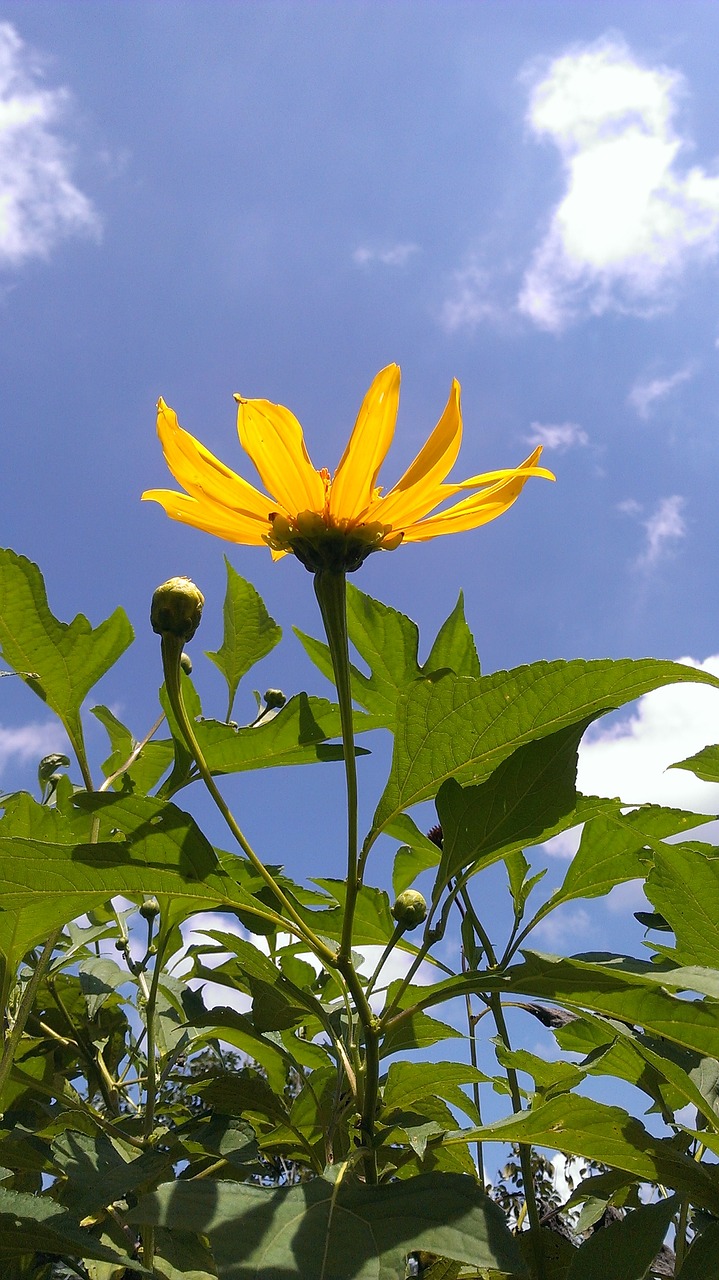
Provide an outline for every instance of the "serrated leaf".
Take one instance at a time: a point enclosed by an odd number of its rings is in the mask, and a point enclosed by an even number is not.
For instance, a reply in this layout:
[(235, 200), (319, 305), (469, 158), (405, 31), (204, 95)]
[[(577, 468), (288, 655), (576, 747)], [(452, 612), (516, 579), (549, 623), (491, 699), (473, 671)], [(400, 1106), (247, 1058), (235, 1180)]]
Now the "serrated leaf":
[(133, 640), (133, 631), (123, 610), (119, 608), (95, 629), (81, 613), (69, 624), (60, 622), (49, 609), (44, 581), (37, 565), (10, 550), (0, 548), (0, 651), (5, 662), (19, 673), (35, 673), (22, 678), (60, 718), (81, 762), (85, 761), (84, 737), (80, 714), (80, 708), (88, 692), (117, 660)]
[(464, 594), (460, 591), (457, 602), (452, 612), (442, 625), (433, 644), (429, 655), (421, 670), (426, 674), (443, 669), (449, 669), (459, 676), (478, 677), (482, 674), (473, 636), (467, 624), (464, 611)]
[(426, 1174), (403, 1182), (370, 1187), (347, 1177), (332, 1183), (320, 1178), (290, 1189), (269, 1190), (244, 1184), (180, 1182), (143, 1199), (129, 1217), (130, 1222), (150, 1222), (199, 1232), (210, 1239), (220, 1280), (257, 1280), (261, 1277), (288, 1275), (300, 1280), (395, 1280), (402, 1274), (407, 1253), (417, 1248), (479, 1268), (492, 1267), (523, 1280), (527, 1275), (500, 1209), (483, 1193), (472, 1178), (443, 1174)]
[(668, 922), (675, 933), (678, 958), (685, 963), (719, 967), (719, 851), (705, 845), (693, 844), (671, 845), (654, 846), (653, 866), (647, 878), (645, 891), (651, 902)]
[(463, 788), (453, 779), (446, 780), (437, 794), (437, 810), (443, 834), (443, 851), (437, 883), (443, 883), (480, 859), (484, 866), (494, 855), (500, 857), (534, 843), (544, 842), (552, 835), (582, 820), (577, 814), (576, 776), (578, 745), (589, 721), (585, 720), (519, 748), (500, 764), (483, 784)]
[(715, 1213), (719, 1207), (719, 1190), (711, 1167), (703, 1166), (681, 1151), (669, 1140), (656, 1138), (634, 1117), (619, 1107), (610, 1106), (569, 1092), (532, 1108), (489, 1124), (447, 1135), (443, 1141), (449, 1144), (482, 1141), (518, 1142), (540, 1145), (572, 1155), (578, 1155), (628, 1172), (642, 1180), (674, 1189)]
[(282, 630), (269, 614), (261, 597), (252, 584), (241, 577), (226, 558), (227, 586), (223, 609), (224, 630), (223, 643), (218, 651), (206, 651), (206, 655), (224, 675), (228, 688), (229, 701), (226, 719), (230, 720), (235, 697), (241, 679), (256, 663), (272, 651), (281, 639)]
[(703, 781), (712, 782), (719, 782), (719, 745), (711, 745), (704, 748), (694, 755), (674, 764), (668, 767), (688, 770)]
[(480, 783), (521, 746), (617, 708), (651, 690), (673, 682), (696, 681), (719, 686), (719, 679), (702, 670), (655, 659), (541, 662), (477, 679), (446, 674), (416, 681), (398, 698), (394, 753), (388, 782), (375, 814), (371, 838), (399, 813), (437, 793), (441, 784), (451, 777), (464, 786)]

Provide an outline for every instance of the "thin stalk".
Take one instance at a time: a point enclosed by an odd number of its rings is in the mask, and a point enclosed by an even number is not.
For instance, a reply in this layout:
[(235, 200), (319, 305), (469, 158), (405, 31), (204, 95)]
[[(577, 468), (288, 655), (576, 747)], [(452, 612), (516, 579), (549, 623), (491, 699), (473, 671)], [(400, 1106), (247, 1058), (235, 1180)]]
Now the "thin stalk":
[(115, 772), (108, 776), (99, 788), (100, 793), (107, 791), (117, 779), (123, 775), (135, 762), (145, 747), (159, 729), (165, 719), (164, 710), (142, 740), (136, 743), (127, 759)]
[(5, 1039), (0, 1064), (0, 1099), (1, 1099), (12, 1069), (17, 1051), (35, 1000), (38, 989), (50, 963), (52, 954), (62, 933), (62, 925), (50, 934), (37, 961), (23, 993), (14, 1023)]
[(358, 798), (349, 653), (346, 606), (346, 575), (344, 571), (323, 570), (314, 575), (314, 586), (329, 646), (338, 698), (343, 745), (347, 798), (347, 886), (342, 935), (338, 957), (345, 961), (350, 957), (354, 914), (358, 892), (361, 884), (358, 860)]
[(316, 956), (330, 967), (336, 967), (336, 956), (307, 925), (248, 842), (220, 792), (208, 767), (184, 703), (181, 686), (180, 660), (183, 647), (182, 641), (178, 637), (165, 633), (162, 637), (162, 656), (167, 692), (174, 713), (189, 750), (194, 757), (202, 780), (238, 844), (254, 868), (273, 893), (287, 915), (292, 921), (299, 936), (305, 941)]

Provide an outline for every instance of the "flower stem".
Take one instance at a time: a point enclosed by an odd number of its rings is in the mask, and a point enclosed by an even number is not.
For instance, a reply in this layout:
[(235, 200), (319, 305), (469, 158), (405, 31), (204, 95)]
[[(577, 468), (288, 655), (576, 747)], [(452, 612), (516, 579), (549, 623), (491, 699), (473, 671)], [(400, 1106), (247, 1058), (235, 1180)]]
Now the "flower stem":
[(357, 782), (346, 605), (346, 575), (344, 571), (322, 570), (314, 575), (314, 585), (327, 637), (333, 668), (338, 697), (344, 754), (347, 800), (347, 887), (342, 935), (338, 957), (347, 961), (350, 957), (354, 914), (358, 891), (361, 884), (358, 865), (358, 805)]
[(335, 953), (307, 925), (264, 864), (252, 848), (241, 830), (218, 788), (207, 764), (184, 703), (181, 686), (181, 673), (180, 660), (183, 648), (181, 638), (165, 632), (162, 636), (162, 659), (168, 697), (179, 726), (207, 789), (237, 842), (253, 867), (270, 889), (286, 915), (292, 922), (296, 932), (302, 938), (321, 961), (334, 968), (336, 961)]

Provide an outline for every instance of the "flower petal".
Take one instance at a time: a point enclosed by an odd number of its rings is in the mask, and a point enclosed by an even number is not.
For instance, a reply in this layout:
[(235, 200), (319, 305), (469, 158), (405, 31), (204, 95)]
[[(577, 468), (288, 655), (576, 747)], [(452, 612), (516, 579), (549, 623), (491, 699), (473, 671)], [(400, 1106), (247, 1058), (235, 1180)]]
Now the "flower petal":
[(253, 462), (265, 486), (279, 504), (290, 514), (296, 516), (300, 511), (309, 510), (321, 513), (324, 509), (325, 484), (321, 474), (312, 465), (305, 443), (301, 426), (292, 413), (283, 406), (261, 399), (246, 400), (240, 396), (234, 396), (238, 403), (238, 431), (241, 444)]
[(174, 477), (189, 495), (201, 502), (206, 499), (228, 509), (229, 514), (239, 512), (267, 521), (273, 506), (273, 501), (229, 468), (179, 425), (176, 414), (161, 398), (158, 403), (157, 429), (168, 468)]
[(215, 535), (232, 542), (249, 545), (263, 545), (269, 525), (266, 519), (260, 520), (256, 517), (217, 506), (213, 503), (168, 490), (148, 490), (142, 494), (142, 499), (158, 502), (170, 518)]
[(414, 461), (387, 495), (376, 500), (365, 515), (367, 519), (377, 519), (391, 526), (408, 524), (431, 511), (444, 499), (459, 491), (458, 486), (443, 486), (443, 482), (454, 464), (459, 452), (462, 436), (462, 425), (459, 384), (455, 378), (444, 411), (437, 425)]
[(329, 501), (329, 514), (336, 520), (345, 519), (352, 520), (361, 515), (376, 497), (376, 482), (379, 471), (393, 438), (399, 401), (400, 371), (396, 364), (391, 364), (377, 374), (366, 394), (349, 440), (332, 480)]
[(502, 515), (515, 502), (528, 478), (539, 477), (554, 480), (554, 475), (546, 469), (536, 465), (542, 449), (538, 447), (522, 465), (482, 491), (427, 519), (418, 521), (403, 530), (406, 542), (424, 541), (439, 535), (460, 532), (478, 527)]

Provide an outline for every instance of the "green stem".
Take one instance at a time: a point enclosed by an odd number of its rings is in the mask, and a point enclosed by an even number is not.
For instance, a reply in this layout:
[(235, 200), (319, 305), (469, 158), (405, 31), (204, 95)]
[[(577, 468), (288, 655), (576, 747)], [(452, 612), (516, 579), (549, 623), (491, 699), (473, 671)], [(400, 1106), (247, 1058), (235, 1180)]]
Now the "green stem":
[(336, 967), (336, 954), (320, 940), (304, 921), (251, 846), (241, 830), (218, 788), (208, 767), (191, 721), (187, 713), (182, 693), (180, 660), (183, 648), (182, 640), (171, 634), (165, 632), (162, 636), (162, 659), (168, 697), (179, 726), (207, 789), (237, 842), (254, 868), (272, 892), (300, 936), (319, 959), (330, 967)]
[(50, 962), (52, 954), (62, 933), (62, 926), (53, 931), (47, 940), (24, 990), (14, 1023), (4, 1042), (2, 1056), (0, 1060), (0, 1114), (2, 1114), (2, 1096), (13, 1066), (15, 1057), (40, 984)]
[(338, 697), (344, 754), (347, 800), (347, 886), (342, 935), (338, 957), (346, 960), (350, 957), (354, 914), (358, 892), (361, 884), (358, 861), (358, 798), (346, 606), (346, 575), (344, 571), (321, 570), (314, 575), (314, 586), (328, 642)]

